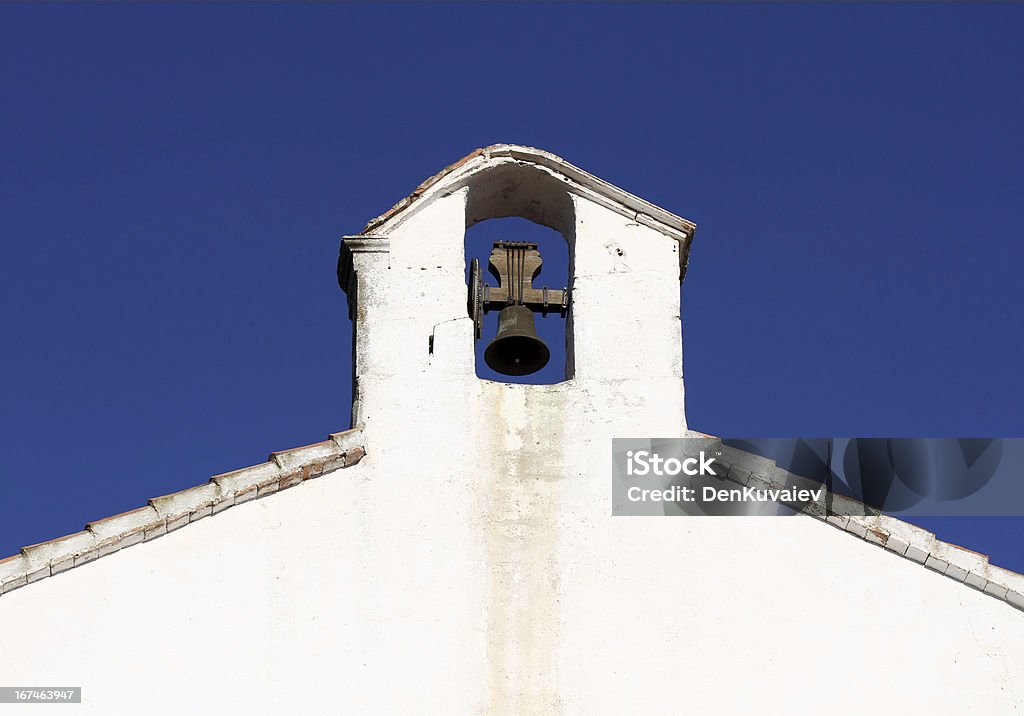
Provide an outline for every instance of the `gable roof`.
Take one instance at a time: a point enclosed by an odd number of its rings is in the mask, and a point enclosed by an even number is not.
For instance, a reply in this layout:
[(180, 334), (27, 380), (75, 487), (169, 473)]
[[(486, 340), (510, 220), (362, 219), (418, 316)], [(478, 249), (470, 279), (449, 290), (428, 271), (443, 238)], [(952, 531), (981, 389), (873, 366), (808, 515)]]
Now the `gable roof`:
[[(142, 542), (150, 540), (254, 498), (269, 495), (315, 477), (357, 464), (366, 453), (361, 428), (330, 435), (325, 442), (273, 453), (266, 463), (212, 477), (207, 483), (149, 500), (146, 506), (86, 524), (84, 531), (21, 548), (20, 553), (0, 560), (0, 595)], [(526, 165), (557, 177), (565, 191), (587, 199), (676, 239), (680, 245), (680, 281), (684, 276), (696, 225), (586, 172), (549, 152), (515, 144), (497, 144), (477, 149), (426, 180), (385, 213), (369, 221), (362, 231), (362, 236), (384, 236), (431, 201), (472, 184), (477, 177), (504, 164)], [(1024, 610), (1024, 575), (989, 564), (987, 556), (935, 538), (935, 534), (898, 519), (868, 512), (864, 505), (843, 496), (826, 493), (828, 510), (822, 511), (813, 503), (802, 510), (808, 515), (891, 552)], [(775, 490), (804, 480), (811, 488), (821, 485), (784, 471), (772, 460), (723, 445), (722, 477), (740, 485)], [(339, 264), (339, 281), (343, 278), (344, 251)]]
[(86, 524), (83, 531), (22, 548), (20, 553), (0, 560), (0, 595), (26, 585), (82, 565), (131, 546), (157, 538), (206, 517), (215, 515), (233, 506), (286, 489), (307, 480), (358, 464), (365, 454), (361, 428), (329, 435), (327, 440), (310, 445), (272, 453), (267, 462), (212, 477), (208, 482), (171, 494), (150, 499), (145, 506)]
[[(935, 534), (910, 523), (883, 514), (854, 499), (825, 491), (823, 503), (811, 502), (798, 511), (867, 542), (1005, 602), (1018, 609), (1024, 610), (1024, 575), (989, 564), (988, 556), (936, 538)], [(738, 485), (770, 490), (791, 487), (814, 489), (823, 488), (821, 483), (789, 472), (779, 467), (774, 460), (730, 447), (722, 444), (722, 458), (716, 458), (716, 472), (723, 478)], [(695, 436), (714, 438), (709, 435), (693, 432)]]
[[(366, 453), (361, 428), (330, 435), (324, 442), (273, 453), (265, 463), (212, 477), (207, 483), (149, 500), (146, 506), (88, 523), (83, 531), (23, 548), (18, 554), (0, 560), (0, 595), (160, 536), (253, 499), (270, 495), (297, 484), (359, 463)], [(987, 556), (935, 538), (935, 534), (906, 522), (883, 515), (871, 515), (862, 503), (839, 495), (828, 494), (826, 511), (814, 502), (807, 506), (803, 513), (862, 540), (989, 595), (1024, 611), (1024, 575), (989, 564)], [(813, 489), (822, 485), (779, 468), (773, 460), (722, 445), (723, 454), (715, 463), (721, 477), (739, 485), (776, 490), (804, 482)], [(691, 431), (692, 436), (712, 437)]]
[[(685, 273), (689, 250), (696, 228), (695, 224), (603, 180), (575, 166), (554, 154), (536, 148), (513, 144), (494, 144), (474, 151), (422, 182), (414, 191), (383, 214), (369, 221), (362, 231), (363, 235), (387, 236), (390, 231), (430, 203), (431, 199), (444, 196), (480, 180), (483, 175), (499, 167), (510, 165), (529, 167), (556, 177), (560, 188), (573, 195), (582, 197), (676, 239), (680, 245), (680, 281)], [(480, 218), (468, 217), (468, 225), (476, 222)]]

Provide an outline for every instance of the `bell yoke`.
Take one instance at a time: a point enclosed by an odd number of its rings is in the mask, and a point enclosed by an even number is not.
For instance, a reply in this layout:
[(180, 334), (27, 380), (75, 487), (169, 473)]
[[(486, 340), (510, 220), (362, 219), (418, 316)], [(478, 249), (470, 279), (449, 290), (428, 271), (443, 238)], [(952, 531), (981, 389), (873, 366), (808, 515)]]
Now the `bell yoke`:
[(469, 293), (469, 311), (474, 320), (476, 338), (480, 339), (484, 312), (500, 309), (497, 333), (485, 350), (484, 357), (486, 364), (497, 372), (505, 375), (518, 376), (532, 374), (545, 366), (550, 358), (549, 348), (537, 334), (533, 317), (533, 311), (547, 312), (556, 311), (564, 316), (569, 306), (569, 293), (567, 289), (534, 288), (532, 283), (541, 270), (542, 260), (536, 243), (499, 241), (494, 244), (489, 259), (490, 272), (499, 280), (499, 286), (493, 287), (483, 283), (478, 260), (474, 258), (471, 263)]

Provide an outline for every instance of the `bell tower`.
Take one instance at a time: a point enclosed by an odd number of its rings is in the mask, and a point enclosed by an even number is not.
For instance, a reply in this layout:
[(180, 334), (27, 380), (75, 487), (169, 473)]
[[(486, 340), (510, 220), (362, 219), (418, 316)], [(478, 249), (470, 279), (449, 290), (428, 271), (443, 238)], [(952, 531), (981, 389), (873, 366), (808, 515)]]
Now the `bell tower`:
[[(477, 406), (464, 405), (470, 414), (488, 413), (497, 395), (520, 396), (527, 402), (549, 405), (566, 421), (571, 405), (584, 396), (608, 401), (609, 418), (618, 413), (633, 430), (648, 433), (630, 419), (658, 414), (660, 435), (685, 431), (679, 288), (695, 226), (599, 179), (544, 151), (512, 145), (496, 145), (474, 152), (426, 181), (410, 196), (368, 224), (361, 234), (343, 238), (338, 277), (347, 294), (355, 331), (353, 424), (372, 430), (372, 415), (393, 406), (443, 410), (455, 399), (479, 401)], [(516, 360), (494, 338), (516, 345), (526, 340), (531, 364), (546, 359), (546, 349), (515, 333), (532, 327), (531, 311), (556, 311), (566, 316), (566, 382), (551, 386), (509, 385), (480, 379), (472, 374), (474, 340), (484, 340), (499, 372), (504, 361)], [(485, 268), (473, 264), (467, 286), (463, 241), (466, 228), (481, 221), (515, 215), (559, 231), (569, 246), (568, 286), (533, 287), (532, 280), (542, 260), (534, 245), (498, 241), (491, 254), (491, 272), (500, 278), (490, 286)], [(503, 310), (504, 336), (482, 336), (481, 314), (488, 310)], [(627, 405), (645, 404), (627, 419)]]
[[(612, 437), (673, 437), (686, 435), (679, 290), (695, 225), (599, 179), (547, 152), (515, 145), (496, 145), (476, 151), (442, 171), (341, 245), (339, 280), (348, 297), (354, 328), (353, 426), (363, 429), (368, 463), (387, 481), (362, 486), (367, 526), (382, 541), (392, 540), (395, 510), (457, 554), (452, 582), (462, 585), (446, 615), (451, 633), (480, 635), (468, 648), (467, 674), (484, 668), (490, 676), (484, 701), (494, 711), (528, 711), (557, 699), (555, 639), (559, 630), (564, 562), (580, 558), (610, 525)], [(543, 257), (511, 236), (490, 254), (499, 280), (486, 287), (479, 265), (467, 272), (464, 241), (466, 228), (487, 219), (519, 216), (558, 231), (568, 244), (567, 284), (539, 288), (530, 282)], [(488, 363), (515, 372), (517, 359), (533, 364), (546, 360), (547, 348), (531, 335), (532, 311), (546, 308), (566, 315), (566, 380), (553, 384), (510, 384), (476, 376), (474, 342), (490, 341)], [(502, 311), (497, 336), (480, 335), (480, 310)]]

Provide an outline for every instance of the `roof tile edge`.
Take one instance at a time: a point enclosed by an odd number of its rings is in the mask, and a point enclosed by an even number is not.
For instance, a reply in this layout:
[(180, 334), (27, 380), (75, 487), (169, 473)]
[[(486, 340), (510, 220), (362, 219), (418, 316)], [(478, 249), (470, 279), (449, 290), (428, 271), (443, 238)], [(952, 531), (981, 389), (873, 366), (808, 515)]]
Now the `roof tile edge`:
[(150, 499), (148, 505), (88, 523), (83, 531), (24, 547), (19, 553), (0, 560), (0, 595), (47, 577), (55, 575), (133, 545), (152, 540), (186, 525), (257, 497), (268, 495), (331, 472), (358, 464), (365, 454), (361, 428), (330, 434), (323, 442), (273, 453), (267, 462), (212, 477), (208, 482), (166, 495)]
[(446, 183), (458, 183), (460, 179), (498, 161), (513, 161), (523, 164), (532, 164), (551, 172), (556, 172), (577, 188), (574, 193), (583, 192), (592, 199), (599, 197), (611, 207), (641, 224), (675, 237), (680, 245), (680, 281), (685, 276), (691, 244), (696, 230), (696, 224), (580, 168), (559, 156), (544, 150), (519, 144), (499, 143), (476, 149), (420, 183), (414, 190), (382, 214), (371, 219), (364, 227), (359, 235), (375, 235), (384, 233), (409, 210), (415, 211), (421, 199), (429, 200), (429, 196), (438, 191), (444, 192)]
[[(813, 508), (801, 511), (806, 515), (881, 548), (1002, 601), (1019, 610), (1024, 611), (1024, 575), (989, 564), (987, 556), (955, 544), (938, 540), (934, 534), (912, 524), (886, 515), (825, 514)], [(759, 487), (786, 488), (786, 479), (779, 476), (797, 480), (807, 479), (780, 469), (772, 459), (731, 448), (730, 456), (740, 461), (718, 460), (726, 472), (721, 476), (730, 481), (744, 486), (755, 480)], [(715, 438), (707, 434), (691, 431), (693, 436)], [(843, 501), (857, 502), (843, 497)], [(842, 496), (832, 495), (836, 500)]]

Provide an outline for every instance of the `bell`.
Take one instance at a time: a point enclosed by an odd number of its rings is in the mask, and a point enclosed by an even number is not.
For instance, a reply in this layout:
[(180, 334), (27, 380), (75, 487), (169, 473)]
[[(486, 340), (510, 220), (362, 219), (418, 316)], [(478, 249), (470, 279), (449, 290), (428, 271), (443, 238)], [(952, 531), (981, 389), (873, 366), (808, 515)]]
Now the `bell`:
[(539, 338), (536, 332), (532, 311), (522, 305), (512, 305), (502, 309), (499, 314), (497, 334), (485, 349), (484, 358), (488, 366), (498, 373), (515, 376), (527, 375), (542, 369), (549, 360), (550, 352), (543, 340)]

